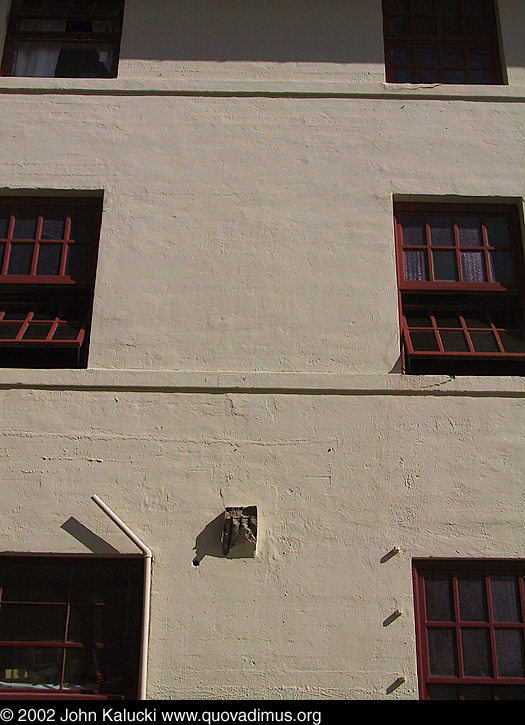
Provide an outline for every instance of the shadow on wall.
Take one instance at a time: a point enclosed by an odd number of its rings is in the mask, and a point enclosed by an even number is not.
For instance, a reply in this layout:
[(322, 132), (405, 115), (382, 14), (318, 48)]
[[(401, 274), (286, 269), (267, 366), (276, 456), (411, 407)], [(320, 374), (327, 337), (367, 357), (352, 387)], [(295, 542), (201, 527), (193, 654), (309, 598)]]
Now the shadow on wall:
[(224, 558), (224, 554), (221, 540), (225, 519), (225, 513), (223, 512), (208, 524), (196, 538), (195, 547), (195, 556), (193, 560), (193, 565), (197, 567), (205, 556)]
[(256, 0), (181, 0), (169, 4), (162, 0), (148, 0), (148, 12), (145, 16), (140, 7), (142, 0), (126, 0), (123, 34), (120, 55), (121, 59), (208, 61), (326, 62), (333, 63), (383, 63), (383, 44), (381, 10), (381, 3), (368, 0)]
[(71, 517), (61, 525), (61, 528), (67, 532), (87, 548), (94, 554), (119, 554), (119, 551), (85, 526), (73, 517)]

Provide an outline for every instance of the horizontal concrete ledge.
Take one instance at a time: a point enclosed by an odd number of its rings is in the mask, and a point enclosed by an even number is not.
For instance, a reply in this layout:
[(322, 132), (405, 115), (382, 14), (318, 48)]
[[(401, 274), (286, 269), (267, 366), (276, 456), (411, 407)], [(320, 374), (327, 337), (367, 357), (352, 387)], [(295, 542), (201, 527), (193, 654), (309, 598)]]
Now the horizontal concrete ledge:
[(204, 394), (246, 393), (250, 394), (327, 395), (425, 395), (507, 397), (525, 397), (525, 377), (487, 377), (407, 376), (399, 374), (359, 374), (292, 372), (153, 371), (141, 370), (92, 369), (84, 370), (49, 370), (3, 369), (0, 373), (0, 390), (24, 389), (33, 390), (161, 392)]
[(169, 80), (147, 79), (134, 80), (122, 79), (104, 80), (94, 79), (0, 78), (0, 94), (41, 95), (159, 96), (222, 97), (249, 97), (346, 98), (416, 100), (433, 100), (485, 102), (520, 103), (525, 100), (525, 86), (477, 86), (434, 84), (425, 85), (352, 82), (300, 81), (273, 81), (269, 80), (237, 81), (219, 81), (193, 82), (182, 79)]

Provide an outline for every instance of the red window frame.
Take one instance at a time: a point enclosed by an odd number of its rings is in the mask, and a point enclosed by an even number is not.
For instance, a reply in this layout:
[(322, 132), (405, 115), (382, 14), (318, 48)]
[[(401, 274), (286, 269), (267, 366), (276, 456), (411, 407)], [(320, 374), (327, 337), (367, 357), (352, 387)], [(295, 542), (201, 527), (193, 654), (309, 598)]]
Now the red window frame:
[[(111, 70), (108, 77), (117, 77), (123, 16), (124, 0), (86, 0), (82, 6), (74, 0), (13, 0), (11, 10), (2, 61), (0, 67), (0, 75), (9, 76), (13, 75), (17, 44), (22, 43), (58, 43), (64, 48), (80, 46), (90, 49), (102, 45), (110, 46), (112, 50)], [(113, 23), (113, 31), (93, 32), (78, 30), (57, 31), (41, 30), (23, 30), (18, 27), (20, 21), (36, 21), (57, 20), (64, 20), (78, 23), (94, 21), (105, 21)], [(74, 77), (74, 76), (58, 76), (50, 77)]]
[(383, 9), (386, 76), (387, 82), (413, 83), (504, 84), (494, 0), (383, 0)]
[[(417, 657), (420, 699), (523, 699), (525, 695), (525, 560), (466, 560), (416, 559), (413, 563), (413, 578), (415, 609)], [(519, 643), (520, 652), (509, 646), (509, 632), (513, 636), (514, 644)], [(518, 615), (510, 619), (508, 613), (513, 607)], [(506, 589), (494, 587), (498, 581), (506, 585)], [(501, 614), (505, 608), (502, 602), (507, 606), (507, 619)], [(509, 665), (508, 652), (513, 652)], [(508, 596), (512, 588), (514, 592), (513, 597)]]
[[(403, 372), (439, 372), (439, 360), (489, 363), (496, 366), (486, 370), (492, 374), (521, 374), (525, 372), (524, 265), (520, 223), (517, 207), (510, 205), (459, 203), (416, 203), (402, 202), (394, 205), (394, 223), (399, 300), (402, 364)], [(448, 220), (444, 240), (435, 237), (438, 220)], [(474, 230), (477, 242), (467, 235), (464, 224), (468, 220), (479, 222)], [(507, 232), (495, 242), (492, 227), (497, 222)], [(457, 368), (444, 366), (440, 372), (455, 370), (459, 374), (470, 374), (461, 362)], [(443, 255), (447, 255), (446, 275), (440, 273), (443, 267)], [(472, 259), (477, 263), (475, 273), (471, 271)], [(416, 235), (409, 234), (412, 222)], [(438, 279), (447, 275), (455, 279)]]
[(84, 367), (87, 363), (87, 351), (101, 220), (102, 202), (101, 197), (48, 197), (34, 196), (0, 198), (0, 367)]
[[(26, 699), (46, 697), (56, 699), (136, 699), (138, 691), (138, 678), (143, 576), (143, 558), (132, 555), (119, 558), (78, 557), (0, 556), (0, 699)], [(83, 667), (89, 667), (89, 683), (67, 681), (67, 676), (74, 672), (76, 666), (71, 667), (70, 658), (77, 662), (77, 678)], [(21, 585), (25, 598), (13, 598), (8, 595), (20, 585), (12, 571), (22, 568), (22, 575), (29, 574)], [(41, 581), (46, 572), (51, 572), (51, 581), (59, 583), (56, 591), (50, 592), (50, 583)], [(45, 571), (41, 577), (34, 573), (35, 581), (30, 578), (30, 572)], [(124, 663), (120, 673), (115, 670), (115, 662)], [(26, 617), (26, 629), (18, 626)], [(31, 673), (28, 662), (32, 662), (36, 670)], [(100, 663), (110, 648), (105, 663)]]

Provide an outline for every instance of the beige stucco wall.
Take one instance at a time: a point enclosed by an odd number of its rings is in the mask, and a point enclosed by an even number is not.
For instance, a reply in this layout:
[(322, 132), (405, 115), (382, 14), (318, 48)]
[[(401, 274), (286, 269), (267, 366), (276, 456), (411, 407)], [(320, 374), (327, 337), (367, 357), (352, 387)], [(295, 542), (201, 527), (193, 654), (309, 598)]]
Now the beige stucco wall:
[[(1, 78), (0, 187), (4, 193), (82, 191), (104, 194), (104, 206), (88, 371), (0, 370), (2, 493), (0, 551), (52, 553), (133, 552), (133, 547), (89, 499), (97, 492), (154, 551), (149, 690), (150, 698), (417, 698), (411, 571), (412, 557), (525, 557), (523, 522), (523, 379), (409, 378), (398, 375), (399, 337), (392, 218), (393, 198), (463, 198), (523, 203), (524, 119), (523, 113), (525, 4), (517, 0), (500, 0), (500, 24), (509, 85), (497, 87), (416, 87), (385, 84), (380, 1), (329, 2), (330, 16), (315, 3), (301, 3), (301, 24), (294, 26), (299, 3), (249, 3), (252, 13), (269, 24), (252, 60), (240, 38), (253, 38), (245, 3), (202, 3), (197, 21), (195, 3), (127, 1), (119, 78), (109, 81)], [(258, 505), (261, 534), (256, 559), (228, 560), (207, 553), (197, 568), (191, 562), (208, 549), (206, 529), (227, 505)], [(222, 58), (224, 36), (234, 41), (235, 59)], [(277, 26), (292, 34), (277, 44), (268, 43)], [(329, 16), (337, 43), (324, 43)], [(389, 695), (386, 689), (401, 675), (407, 682)], [(386, 627), (382, 624), (398, 608), (404, 615)], [(401, 552), (382, 564), (380, 559), (397, 545)], [(304, 47), (298, 29), (318, 42)], [(74, 519), (100, 538), (90, 539)], [(6, 17), (8, 3), (1, 1), (0, 20)], [(172, 37), (185, 40), (173, 50)]]

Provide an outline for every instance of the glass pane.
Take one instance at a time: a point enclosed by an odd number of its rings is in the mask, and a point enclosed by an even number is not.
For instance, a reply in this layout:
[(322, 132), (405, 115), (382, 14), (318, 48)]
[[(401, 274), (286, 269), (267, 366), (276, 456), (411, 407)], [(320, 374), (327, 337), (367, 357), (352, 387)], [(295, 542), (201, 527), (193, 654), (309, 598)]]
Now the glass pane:
[(389, 5), (389, 9), (391, 13), (398, 14), (410, 14), (410, 0), (390, 0)]
[(461, 216), (457, 218), (458, 234), (460, 248), (461, 247), (483, 246), (479, 217), (465, 216)]
[(9, 224), (10, 216), (6, 210), (0, 210), (0, 238), (7, 238), (8, 228)]
[(47, 685), (58, 685), (60, 680), (63, 649), (52, 647), (1, 647), (0, 652), (0, 680), (10, 685), (21, 684), (42, 686)]
[(5, 254), (6, 243), (0, 243), (0, 274), (2, 273)]
[(112, 64), (112, 47), (108, 45), (95, 46), (91, 44), (84, 44), (77, 43), (69, 45), (63, 44), (59, 52), (54, 73), (54, 77), (61, 78), (108, 78), (111, 76)]
[(493, 217), (485, 217), (485, 223), (488, 242), (489, 246), (502, 247), (506, 247), (510, 245), (510, 238), (508, 224), (508, 220), (504, 217), (497, 216)]
[(450, 327), (457, 328), (462, 328), (462, 326), (458, 315), (452, 312), (439, 312), (434, 314), (436, 323), (439, 328), (446, 328)]
[(493, 673), (490, 652), (490, 637), (488, 629), (462, 629), (461, 633), (462, 641), (464, 670), (465, 676), (486, 677), (491, 677)]
[(8, 274), (20, 274), (27, 275), (31, 273), (31, 267), (34, 245), (32, 244), (26, 244), (12, 243), (8, 267)]
[(418, 245), (422, 246), (426, 244), (425, 233), (424, 220), (423, 216), (410, 216), (404, 215), (401, 217), (402, 235), (402, 240), (404, 245)]
[(417, 60), (419, 65), (424, 66), (438, 66), (439, 62), (438, 53), (436, 49), (430, 48), (419, 48), (417, 51)]
[(57, 59), (60, 52), (60, 44), (52, 42), (22, 42), (16, 43), (15, 55), (12, 72), (12, 75), (18, 77), (54, 77), (56, 68)]
[(454, 621), (454, 615), (452, 585), (451, 578), (447, 576), (427, 576), (425, 579), (425, 588), (426, 616), (428, 621), (437, 621), (446, 622)]
[(425, 251), (408, 251), (404, 250), (404, 265), (405, 279), (408, 281), (423, 281), (428, 279), (427, 257)]
[(484, 577), (462, 577), (457, 579), (458, 585), (460, 613), (461, 621), (470, 622), (485, 622), (488, 620), (485, 584)]
[(434, 279), (438, 281), (454, 281), (458, 279), (458, 276), (456, 260), (456, 255), (454, 251), (433, 251), (433, 255)]
[(425, 35), (432, 35), (436, 34), (437, 30), (436, 22), (433, 17), (415, 17), (415, 30), (416, 34)]
[(514, 273), (512, 260), (512, 256), (510, 252), (491, 252), (490, 255), (492, 281), (506, 283), (514, 281)]
[(419, 15), (433, 15), (435, 11), (434, 6), (434, 0), (418, 0), (415, 6), (415, 12)]
[(460, 11), (459, 4), (459, 0), (439, 0), (437, 9), (439, 14), (446, 15), (459, 15)]
[(104, 611), (108, 607), (89, 605), (71, 605), (67, 641), (79, 643), (103, 643), (105, 638), (103, 627)]
[(427, 684), (426, 690), (430, 700), (459, 700), (459, 694), (457, 686), (453, 685), (449, 685)]
[(13, 239), (35, 239), (38, 219), (38, 214), (36, 210), (19, 210), (14, 214), (16, 215), (13, 233)]
[(494, 621), (499, 622), (521, 622), (518, 580), (517, 576), (505, 576), (491, 576), (490, 580)]
[(435, 70), (431, 69), (419, 69), (419, 83), (439, 83), (441, 79), (440, 71), (436, 69)]
[(410, 17), (396, 16), (398, 17), (392, 16), (394, 17), (390, 17), (389, 22), (390, 33), (393, 35), (403, 35), (407, 34), (410, 35), (412, 32), (411, 22)]
[(429, 665), (430, 674), (434, 676), (457, 676), (458, 672), (457, 662), (456, 639), (456, 634), (454, 629), (444, 628), (429, 628), (428, 633)]
[(393, 82), (402, 83), (415, 83), (415, 75), (413, 70), (409, 69), (400, 69), (398, 68), (393, 70), (392, 76), (393, 78)]
[(429, 220), (431, 240), (431, 244), (434, 246), (454, 246), (454, 239), (452, 223), (452, 218), (449, 216), (430, 216)]
[[(102, 669), (104, 656), (103, 654), (104, 650), (94, 648), (94, 646), (88, 647), (67, 649), (66, 652), (64, 674), (64, 683), (69, 687), (77, 687), (86, 688), (94, 690), (96, 687), (94, 674)], [(121, 672), (117, 673), (109, 670), (112, 676), (119, 680), (124, 684), (124, 679)], [(108, 673), (107, 666), (104, 673)], [(113, 663), (113, 671), (116, 667)]]
[(65, 605), (56, 604), (52, 605), (38, 604), (4, 604), (0, 604), (0, 640), (4, 641), (31, 642), (64, 642), (67, 609)]
[(463, 686), (461, 689), (464, 700), (493, 700), (494, 698), (493, 686), (473, 685), (468, 686)]
[(489, 26), (487, 21), (483, 18), (476, 18), (472, 17), (466, 24), (466, 32), (469, 37), (482, 37), (486, 38), (489, 34)]
[(393, 48), (391, 52), (392, 60), (394, 65), (405, 65), (411, 66), (413, 63), (413, 56), (411, 48), (401, 47)]
[(51, 323), (29, 323), (27, 328), (23, 335), (22, 340), (45, 340), (51, 328)]
[(522, 629), (495, 629), (497, 660), (499, 676), (504, 677), (525, 677), (525, 651), (523, 633)]
[(405, 312), (405, 317), (407, 321), (408, 327), (432, 327), (432, 323), (428, 314), (425, 310), (409, 310)]
[(480, 70), (470, 70), (470, 77), (472, 84), (491, 84), (493, 81), (492, 75), (490, 71)]
[(0, 339), (5, 340), (14, 340), (20, 330), (21, 323), (6, 322), (0, 322)]
[(58, 325), (53, 336), (53, 340), (76, 340), (82, 328), (80, 323), (63, 323)]
[(19, 561), (15, 563), (5, 563), (4, 568), (4, 574), (2, 594), (2, 601), (59, 602), (66, 602), (68, 597), (70, 573), (70, 567), (63, 565), (59, 568), (55, 565)]
[(491, 314), (492, 320), (497, 328), (519, 328), (523, 326), (523, 321), (520, 314), (519, 314), (514, 310), (492, 310)]
[(483, 252), (460, 252), (463, 281), (469, 282), (486, 281), (487, 278), (485, 266), (485, 258)]
[(468, 328), (486, 328), (490, 326), (485, 316), (482, 312), (477, 313), (469, 313), (468, 315), (464, 315), (464, 319), (466, 324)]
[(464, 66), (464, 58), (463, 51), (460, 49), (454, 48), (456, 49), (443, 49), (443, 63), (446, 68), (456, 68)]
[(41, 244), (39, 248), (36, 273), (40, 275), (59, 275), (62, 250), (62, 244), (57, 244), (47, 243), (45, 244)]
[(409, 334), (412, 345), (415, 351), (438, 351), (439, 347), (435, 335), (433, 331), (419, 331), (411, 330)]
[(469, 64), (471, 68), (490, 68), (490, 56), (488, 50), (484, 49), (469, 49), (468, 56)]
[(492, 332), (488, 332), (471, 331), (470, 335), (474, 348), (476, 352), (499, 352), (499, 348)]
[(92, 240), (94, 236), (94, 213), (92, 209), (77, 209), (71, 213), (71, 227), (69, 237), (72, 240), (83, 241)]
[(91, 247), (87, 245), (69, 245), (68, 248), (65, 272), (68, 275), (77, 275), (84, 276), (89, 274), (90, 268)]
[(41, 239), (63, 239), (65, 231), (65, 221), (66, 217), (64, 211), (56, 210), (43, 211), (43, 221), (42, 226)]
[(463, 0), (463, 6), (464, 14), (468, 16), (483, 16), (485, 13), (485, 0)]
[(525, 687), (518, 685), (510, 685), (508, 686), (501, 686), (496, 688), (496, 693), (498, 696), (499, 700), (525, 700)]
[(468, 352), (469, 348), (463, 332), (455, 331), (444, 331), (440, 330), (440, 337), (445, 351), (450, 352)]
[(442, 35), (458, 36), (462, 35), (462, 27), (460, 18), (456, 17), (441, 17), (440, 20), (440, 31)]
[(521, 353), (525, 353), (525, 332), (521, 331), (509, 331), (505, 332), (499, 332), (500, 338), (506, 352)]
[(445, 83), (454, 84), (452, 83), (462, 84), (466, 83), (466, 71), (462, 70), (449, 70), (445, 69), (444, 73), (444, 77)]

